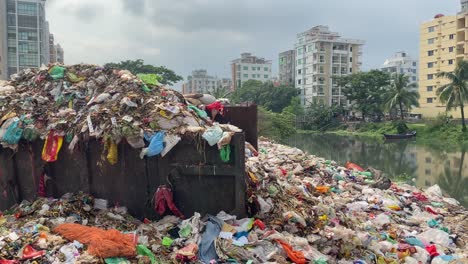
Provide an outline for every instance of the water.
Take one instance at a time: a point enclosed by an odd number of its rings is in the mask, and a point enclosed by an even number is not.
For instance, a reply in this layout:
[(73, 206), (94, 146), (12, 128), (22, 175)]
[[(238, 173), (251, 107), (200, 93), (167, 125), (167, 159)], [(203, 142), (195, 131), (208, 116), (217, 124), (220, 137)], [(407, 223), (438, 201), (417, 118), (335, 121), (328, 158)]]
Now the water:
[(381, 170), (389, 179), (404, 181), (425, 188), (437, 184), (449, 195), (461, 202), (464, 206), (468, 208), (468, 155), (467, 151), (455, 150), (445, 151), (437, 150), (415, 144), (413, 140), (400, 140), (392, 142), (384, 142), (383, 140), (351, 136), (342, 136), (331, 134), (297, 134), (286, 142), (290, 145), (297, 147), (314, 155), (335, 161), (342, 165), (349, 161), (353, 162), (364, 168), (371, 167)]

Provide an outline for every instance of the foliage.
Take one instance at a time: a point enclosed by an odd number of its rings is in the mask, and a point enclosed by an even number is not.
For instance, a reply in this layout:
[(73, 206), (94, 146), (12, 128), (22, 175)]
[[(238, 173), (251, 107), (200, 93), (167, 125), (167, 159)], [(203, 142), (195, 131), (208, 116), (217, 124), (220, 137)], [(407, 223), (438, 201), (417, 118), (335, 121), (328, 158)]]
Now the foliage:
[(118, 63), (108, 63), (104, 65), (104, 67), (113, 68), (123, 69), (128, 70), (133, 74), (137, 74), (141, 73), (146, 74), (155, 74), (161, 77), (160, 78), (159, 83), (166, 85), (172, 85), (177, 82), (183, 80), (183, 78), (175, 73), (175, 72), (169, 69), (164, 66), (156, 66), (144, 64), (144, 60), (140, 59), (135, 60), (130, 60), (122, 61)]
[(464, 113), (464, 103), (468, 101), (468, 87), (467, 83), (468, 79), (468, 61), (459, 61), (456, 68), (453, 72), (442, 72), (437, 74), (437, 77), (442, 77), (448, 79), (450, 82), (447, 84), (440, 86), (437, 90), (437, 94), (439, 98), (442, 103), (446, 104), (446, 110), (449, 111), (458, 107), (460, 107), (461, 114), (462, 120), (462, 132), (467, 130), (465, 122)]
[(400, 116), (403, 121), (404, 119), (404, 108), (409, 109), (414, 106), (420, 106), (418, 101), (419, 97), (419, 92), (410, 90), (417, 87), (416, 83), (410, 83), (409, 77), (403, 74), (397, 74), (392, 77), (390, 88), (386, 92), (384, 96), (385, 104), (385, 109), (389, 111), (397, 107), (399, 108), (400, 112)]
[(269, 111), (261, 105), (258, 109), (258, 134), (280, 142), (285, 140), (292, 135), (296, 133), (294, 122), (295, 120), (293, 115), (289, 113), (276, 113)]
[(290, 104), (286, 107), (283, 109), (283, 113), (287, 113), (292, 114), (296, 116), (299, 116), (304, 114), (304, 109), (301, 104), (300, 98), (296, 96), (296, 97), (291, 98)]
[(393, 126), (396, 130), (398, 134), (403, 134), (408, 132), (410, 130), (404, 121), (405, 120), (397, 120), (393, 122)]
[(218, 87), (211, 89), (206, 92), (211, 95), (212, 95), (216, 98), (227, 98), (231, 93), (231, 92), (228, 88), (220, 86), (216, 86)]
[(293, 97), (297, 96), (297, 89), (293, 87), (280, 85), (279, 87), (274, 87), (272, 82), (261, 83), (261, 81), (253, 80), (247, 80), (243, 85), (243, 86), (235, 90), (231, 98), (234, 103), (248, 102), (252, 102), (262, 106), (274, 112), (278, 113), (282, 111), (285, 107), (289, 105)]
[(446, 112), (444, 113), (439, 113), (436, 118), (428, 121), (427, 125), (427, 129), (430, 131), (434, 131), (439, 130), (449, 125), (450, 121), (450, 119), (447, 114)]
[(384, 94), (390, 83), (390, 75), (384, 72), (377, 70), (372, 70), (368, 72), (360, 72), (345, 76), (335, 78), (339, 86), (343, 87), (343, 93), (351, 103), (353, 109), (362, 113), (363, 118), (369, 116), (376, 117), (380, 120), (383, 115), (383, 110)]
[(303, 125), (303, 129), (324, 131), (335, 127), (339, 125), (340, 123), (339, 117), (344, 111), (343, 107), (334, 105), (334, 106), (329, 107), (325, 105), (314, 102), (305, 109), (305, 122)]

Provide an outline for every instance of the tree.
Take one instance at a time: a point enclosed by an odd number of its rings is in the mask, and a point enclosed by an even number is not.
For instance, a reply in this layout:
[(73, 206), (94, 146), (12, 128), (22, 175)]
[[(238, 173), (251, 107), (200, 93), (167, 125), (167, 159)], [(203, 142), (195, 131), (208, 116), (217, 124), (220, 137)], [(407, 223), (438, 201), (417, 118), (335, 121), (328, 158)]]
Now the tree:
[(285, 113), (289, 113), (297, 116), (299, 115), (303, 115), (304, 113), (304, 109), (301, 104), (300, 98), (296, 96), (296, 97), (291, 98), (290, 104), (286, 107), (284, 108), (282, 112)]
[(447, 78), (450, 82), (446, 84), (439, 87), (436, 92), (439, 97), (440, 101), (446, 105), (446, 110), (447, 112), (458, 107), (460, 107), (462, 122), (462, 131), (464, 132), (467, 130), (465, 122), (464, 113), (464, 102), (468, 100), (468, 87), (467, 83), (468, 79), (468, 61), (459, 61), (454, 71), (452, 72), (442, 72), (437, 74), (437, 77)]
[(123, 69), (128, 70), (133, 74), (137, 74), (141, 73), (146, 74), (156, 74), (162, 78), (160, 83), (166, 85), (172, 85), (177, 82), (183, 80), (183, 77), (178, 75), (173, 71), (169, 69), (164, 66), (156, 66), (144, 64), (144, 60), (140, 59), (135, 60), (130, 60), (122, 61), (118, 63), (108, 63), (104, 65), (104, 67), (113, 68)]
[(383, 115), (383, 106), (384, 98), (383, 96), (390, 82), (390, 75), (384, 72), (377, 70), (372, 70), (368, 72), (361, 72), (341, 77), (335, 77), (334, 80), (337, 81), (338, 86), (342, 87), (343, 94), (351, 101), (351, 107), (362, 113), (363, 119), (367, 116), (374, 116), (380, 119)]
[(225, 98), (229, 96), (232, 92), (228, 88), (220, 86), (216, 86), (215, 88), (208, 90), (207, 91), (208, 94), (212, 95), (216, 98)]
[(273, 83), (269, 82), (263, 83), (261, 81), (253, 80), (248, 80), (239, 88), (235, 90), (232, 97), (232, 101), (236, 103), (247, 102), (253, 102), (259, 105), (263, 106), (269, 110), (277, 113), (281, 112), (284, 108), (290, 104), (292, 98), (297, 96), (298, 91), (296, 88), (282, 85), (278, 87), (274, 87)]
[(411, 88), (415, 88), (417, 87), (416, 83), (410, 83), (409, 77), (402, 74), (397, 74), (393, 76), (390, 87), (387, 91), (385, 95), (385, 108), (389, 111), (398, 106), (399, 107), (401, 119), (404, 120), (404, 106), (408, 109), (414, 106), (419, 106), (418, 99), (420, 94), (416, 91), (412, 91)]

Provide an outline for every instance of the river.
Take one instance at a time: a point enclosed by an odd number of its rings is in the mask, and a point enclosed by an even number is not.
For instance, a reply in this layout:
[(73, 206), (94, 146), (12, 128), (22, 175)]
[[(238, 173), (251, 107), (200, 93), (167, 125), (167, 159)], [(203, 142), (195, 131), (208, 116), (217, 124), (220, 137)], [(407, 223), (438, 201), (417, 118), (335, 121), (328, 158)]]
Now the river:
[(287, 143), (311, 154), (335, 161), (342, 165), (349, 161), (353, 162), (365, 168), (370, 166), (380, 170), (392, 180), (405, 181), (416, 186), (426, 188), (437, 183), (445, 193), (461, 202), (464, 206), (468, 208), (468, 155), (467, 151), (455, 150), (445, 151), (437, 150), (415, 144), (414, 140), (399, 140), (395, 142), (384, 142), (383, 140), (352, 136), (343, 136), (332, 134), (297, 134), (288, 140)]

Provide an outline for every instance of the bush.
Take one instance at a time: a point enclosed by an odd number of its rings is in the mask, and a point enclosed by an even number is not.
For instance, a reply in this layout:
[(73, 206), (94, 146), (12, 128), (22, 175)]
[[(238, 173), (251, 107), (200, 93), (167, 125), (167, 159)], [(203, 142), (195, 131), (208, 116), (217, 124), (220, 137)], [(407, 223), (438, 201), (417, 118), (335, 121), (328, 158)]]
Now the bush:
[(295, 124), (295, 117), (293, 114), (285, 113), (276, 113), (269, 111), (263, 107), (258, 107), (258, 134), (265, 137), (281, 142), (285, 140), (296, 133)]
[(450, 119), (446, 113), (439, 113), (436, 118), (431, 120), (427, 123), (427, 127), (430, 132), (431, 132), (442, 129), (448, 125), (450, 121)]
[(397, 120), (392, 122), (394, 123), (392, 124), (398, 134), (403, 134), (408, 132), (409, 130), (408, 126), (406, 124), (403, 120)]

